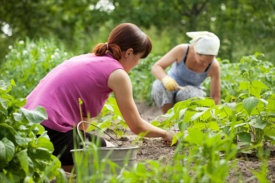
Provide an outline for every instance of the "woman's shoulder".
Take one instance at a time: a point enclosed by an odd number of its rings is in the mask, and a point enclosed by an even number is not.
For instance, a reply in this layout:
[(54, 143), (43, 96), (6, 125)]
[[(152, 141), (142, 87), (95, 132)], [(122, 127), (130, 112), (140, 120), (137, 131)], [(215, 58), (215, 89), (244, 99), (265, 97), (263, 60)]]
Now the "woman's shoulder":
[(110, 77), (112, 80), (119, 81), (126, 79), (130, 78), (129, 77), (129, 76), (126, 72), (125, 70), (121, 69), (117, 68), (119, 69), (114, 70), (110, 75)]
[(213, 68), (213, 66), (219, 69), (220, 67), (220, 65), (217, 59), (216, 58), (215, 56), (213, 60), (212, 66)]
[(185, 51), (187, 48), (188, 50), (189, 44), (183, 43), (184, 44), (179, 44), (174, 47), (173, 49), (177, 50), (178, 51)]
[(178, 62), (181, 62), (185, 54), (183, 53), (186, 53), (189, 46), (189, 44), (180, 44), (176, 46), (171, 50), (172, 55), (174, 55), (174, 56)]
[(108, 86), (112, 89), (114, 89), (115, 86), (116, 88), (119, 82), (121, 84), (119, 85), (125, 86), (123, 85), (127, 85), (131, 83), (129, 75), (127, 74), (125, 70), (121, 69), (117, 69), (113, 71), (110, 75), (108, 81)]

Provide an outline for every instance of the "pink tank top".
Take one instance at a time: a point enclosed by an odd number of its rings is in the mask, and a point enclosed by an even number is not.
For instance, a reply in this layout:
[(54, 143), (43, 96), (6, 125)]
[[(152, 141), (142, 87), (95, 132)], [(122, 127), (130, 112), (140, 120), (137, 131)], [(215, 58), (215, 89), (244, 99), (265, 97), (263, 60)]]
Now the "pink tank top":
[(95, 56), (92, 54), (86, 54), (84, 55), (76, 56), (64, 62), (56, 67), (43, 78), (38, 85), (28, 96), (25, 108), (29, 109), (33, 109), (38, 106), (42, 106), (45, 108), (49, 118), (41, 123), (43, 125), (53, 130), (61, 132), (66, 132), (73, 129), (81, 120), (81, 117), (79, 107), (79, 97), (84, 102), (81, 106), (83, 117), (95, 117), (100, 113), (109, 95), (112, 91), (108, 86), (108, 79), (111, 73), (117, 69), (123, 69), (122, 65), (116, 60), (109, 55), (101, 56)]

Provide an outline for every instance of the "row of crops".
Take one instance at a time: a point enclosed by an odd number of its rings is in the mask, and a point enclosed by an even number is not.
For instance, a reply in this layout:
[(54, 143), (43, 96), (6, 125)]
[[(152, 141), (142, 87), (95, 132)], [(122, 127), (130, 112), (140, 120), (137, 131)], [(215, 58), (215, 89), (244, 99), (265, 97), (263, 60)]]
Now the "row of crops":
[[(179, 130), (174, 137), (173, 143), (178, 142), (172, 162), (164, 164), (162, 160), (148, 160), (147, 162), (139, 163), (131, 170), (122, 169), (119, 174), (115, 172), (106, 175), (100, 167), (100, 162), (97, 174), (86, 176), (77, 171), (77, 182), (92, 182), (96, 181), (117, 182), (166, 182), (170, 180), (177, 182), (226, 182), (230, 171), (235, 169), (237, 179), (242, 180), (242, 176), (238, 172), (238, 158), (235, 158), (240, 154), (253, 154), (263, 163), (260, 170), (250, 170), (260, 182), (268, 182), (268, 174), (267, 161), (275, 141), (275, 68), (270, 61), (264, 61), (264, 55), (258, 52), (253, 55), (245, 56), (232, 63), (227, 60), (219, 60), (222, 72), (222, 99), (220, 105), (215, 105), (213, 100), (209, 98), (194, 98), (178, 103), (165, 115), (152, 121), (153, 125), (166, 129), (170, 129), (177, 126)], [(48, 116), (42, 106), (32, 111), (20, 108), (25, 104), (26, 96), (50, 70), (63, 61), (71, 57), (74, 53), (67, 53), (60, 44), (52, 40), (44, 40), (32, 41), (27, 39), (10, 46), (10, 51), (0, 69), (1, 76), (0, 89), (0, 180), (15, 182), (48, 182), (54, 177), (61, 182), (73, 182), (73, 180), (68, 180), (60, 167), (59, 159), (52, 155), (53, 147), (40, 123)], [(152, 64), (158, 60), (160, 56), (151, 55), (140, 63), (130, 74), (135, 100), (146, 100), (151, 106), (152, 102), (150, 96), (151, 88), (154, 78), (150, 71)], [(110, 128), (119, 136), (123, 136), (126, 125), (118, 109), (114, 98), (110, 97), (103, 109), (101, 114), (93, 123), (106, 130)], [(209, 90), (209, 80), (205, 80), (204, 86)]]

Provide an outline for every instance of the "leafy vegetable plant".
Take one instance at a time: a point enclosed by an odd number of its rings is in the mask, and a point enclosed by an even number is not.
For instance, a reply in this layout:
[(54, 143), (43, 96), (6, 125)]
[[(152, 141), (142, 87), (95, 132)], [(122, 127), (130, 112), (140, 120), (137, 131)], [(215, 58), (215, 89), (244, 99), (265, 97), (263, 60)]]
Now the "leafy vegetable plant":
[(60, 168), (61, 164), (57, 157), (52, 155), (54, 148), (46, 132), (40, 122), (48, 118), (45, 109), (42, 107), (38, 107), (33, 110), (29, 110), (22, 108), (25, 103), (25, 99), (17, 99), (9, 94), (15, 84), (13, 80), (8, 84), (0, 80), (0, 158), (0, 180), (4, 182), (6, 181), (11, 182), (49, 182), (54, 177), (60, 180), (66, 181), (63, 170)]

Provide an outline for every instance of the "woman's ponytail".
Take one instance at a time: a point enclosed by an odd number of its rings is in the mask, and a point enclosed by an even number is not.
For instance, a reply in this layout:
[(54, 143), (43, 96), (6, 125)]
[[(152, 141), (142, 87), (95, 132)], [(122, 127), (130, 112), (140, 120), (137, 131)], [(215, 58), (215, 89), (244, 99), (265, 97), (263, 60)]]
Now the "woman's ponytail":
[(113, 57), (114, 59), (119, 60), (121, 59), (121, 54), (122, 54), (121, 50), (119, 46), (115, 44), (103, 43), (98, 43), (95, 47), (93, 51), (93, 53), (97, 56), (103, 56), (107, 53), (110, 53)]

